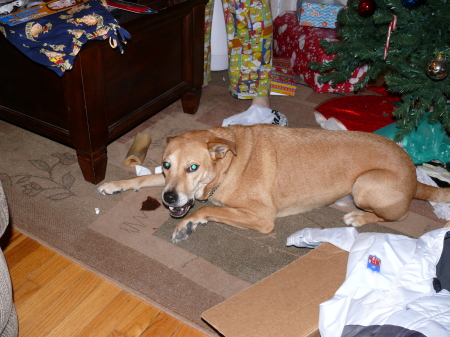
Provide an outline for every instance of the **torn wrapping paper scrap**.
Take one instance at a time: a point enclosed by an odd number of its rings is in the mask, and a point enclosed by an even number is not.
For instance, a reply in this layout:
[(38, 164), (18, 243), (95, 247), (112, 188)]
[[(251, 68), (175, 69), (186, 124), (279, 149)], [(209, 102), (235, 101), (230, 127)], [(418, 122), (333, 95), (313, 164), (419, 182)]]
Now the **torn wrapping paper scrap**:
[[(450, 203), (438, 202), (436, 202), (430, 201), (430, 203), (434, 208), (434, 213), (438, 218), (443, 219), (449, 221), (450, 219)], [(425, 172), (420, 169), (420, 167), (417, 167), (416, 169), (418, 181), (424, 183), (424, 184), (437, 187), (437, 185)]]
[(323, 129), (330, 130), (347, 130), (347, 128), (337, 119), (333, 117), (327, 118), (319, 112), (315, 111), (314, 114), (316, 121)]
[(257, 104), (253, 104), (249, 109), (241, 113), (234, 115), (223, 120), (222, 126), (225, 127), (238, 124), (241, 125), (268, 124), (272, 124), (284, 126), (288, 126), (288, 122), (286, 116), (279, 112), (278, 111), (263, 107)]
[(150, 175), (152, 174), (151, 170), (143, 166), (139, 165), (135, 165), (136, 173), (137, 176), (141, 176)]

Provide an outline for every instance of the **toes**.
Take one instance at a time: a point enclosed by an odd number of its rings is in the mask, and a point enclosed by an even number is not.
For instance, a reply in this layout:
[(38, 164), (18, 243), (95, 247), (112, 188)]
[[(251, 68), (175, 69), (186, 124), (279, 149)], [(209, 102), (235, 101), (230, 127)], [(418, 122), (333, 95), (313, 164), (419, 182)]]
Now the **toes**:
[(172, 236), (172, 241), (173, 243), (177, 243), (181, 241), (186, 240), (192, 232), (193, 230), (193, 226), (192, 222), (189, 222), (186, 226), (186, 227), (176, 231)]
[(97, 192), (103, 195), (107, 195), (116, 194), (123, 192), (125, 190), (122, 188), (116, 188), (113, 186), (108, 185), (110, 184), (104, 184), (97, 188)]
[(356, 227), (360, 227), (364, 225), (365, 223), (364, 219), (364, 215), (360, 212), (358, 211), (354, 211), (344, 215), (343, 220), (346, 225)]

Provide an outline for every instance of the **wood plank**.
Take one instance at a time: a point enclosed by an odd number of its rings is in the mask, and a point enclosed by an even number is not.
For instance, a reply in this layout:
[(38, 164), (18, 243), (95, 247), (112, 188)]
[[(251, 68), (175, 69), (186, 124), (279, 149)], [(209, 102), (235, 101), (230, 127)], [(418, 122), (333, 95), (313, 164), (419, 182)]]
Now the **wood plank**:
[(35, 241), (29, 238), (24, 236), (24, 239), (19, 241), (15, 246), (10, 249), (6, 248), (4, 252), (4, 255), (10, 270), (13, 267), (19, 262), (23, 260), (28, 256), (38, 249), (41, 245)]
[(100, 277), (90, 272), (86, 271), (82, 277), (69, 288), (54, 302), (44, 310), (36, 314), (34, 318), (25, 328), (21, 330), (21, 335), (25, 336), (42, 337), (46, 336), (74, 310), (100, 286), (105, 281)]
[(35, 251), (28, 255), (22, 260), (10, 268), (10, 274), (12, 281), (13, 285), (19, 283), (24, 279), (30, 274), (38, 268), (51, 257), (57, 253), (43, 246), (39, 246)]
[[(151, 306), (147, 303), (123, 291), (109, 282), (77, 265), (71, 261), (42, 246), (16, 230), (11, 239), (12, 247), (4, 246), (11, 261), (14, 261), (12, 276), (14, 287), (14, 300), (21, 317), (25, 317), (25, 321), (20, 318), (20, 337), (77, 336), (81, 333), (87, 336), (130, 337), (152, 336), (165, 337), (206, 337), (202, 333)], [(70, 285), (64, 283), (65, 276), (75, 270), (82, 270), (82, 275)], [(116, 324), (106, 323), (112, 317)], [(95, 328), (97, 324), (106, 329)]]
[(157, 316), (160, 312), (159, 310), (142, 301), (120, 324), (118, 324), (115, 329), (121, 335), (125, 337), (133, 337), (140, 336), (151, 323)]
[(82, 277), (86, 270), (80, 266), (75, 264), (71, 264), (65, 269), (57, 275), (41, 288), (21, 306), (16, 307), (19, 319), (19, 326), (22, 328), (32, 321), (37, 314), (44, 310), (63, 294), (66, 290), (69, 287)]
[[(187, 326), (190, 329), (191, 333), (191, 337), (207, 337), (206, 335), (201, 332), (197, 330)], [(181, 337), (181, 335), (179, 336)]]
[(207, 337), (206, 335), (199, 331), (184, 323), (180, 322), (181, 323), (180, 325), (171, 337)]
[(107, 281), (104, 281), (100, 286), (96, 288), (94, 292), (81, 303), (46, 336), (48, 337), (77, 336), (104, 308), (107, 305), (121, 292), (121, 289)]
[(29, 276), (28, 275), (28, 279), (41, 286), (45, 284), (64, 270), (64, 268), (68, 267), (71, 261), (61, 255), (56, 254), (44, 263)]
[[(192, 337), (193, 328), (183, 323), (184, 324), (180, 324), (180, 325), (171, 337)], [(204, 335), (202, 334), (199, 337)]]
[(27, 238), (27, 237), (18, 231), (14, 229), (11, 229), (11, 233), (5, 232), (5, 234), (1, 237), (0, 241), (0, 245), (4, 254), (9, 253), (10, 249), (11, 250)]
[(22, 280), (19, 284), (16, 284), (13, 288), (13, 294), (14, 304), (17, 309), (19, 307), (38, 291), (41, 287), (35, 283), (27, 279)]
[(118, 324), (137, 307), (140, 301), (138, 298), (124, 291), (122, 291), (112, 302), (108, 304), (104, 310), (83, 330), (81, 332), (77, 337), (85, 337), (100, 336), (107, 335), (104, 333), (113, 331)]
[(156, 337), (154, 336), (163, 337), (168, 337), (172, 336), (179, 326), (180, 326), (181, 322), (170, 316), (162, 312), (161, 312), (147, 329), (142, 333), (140, 337)]

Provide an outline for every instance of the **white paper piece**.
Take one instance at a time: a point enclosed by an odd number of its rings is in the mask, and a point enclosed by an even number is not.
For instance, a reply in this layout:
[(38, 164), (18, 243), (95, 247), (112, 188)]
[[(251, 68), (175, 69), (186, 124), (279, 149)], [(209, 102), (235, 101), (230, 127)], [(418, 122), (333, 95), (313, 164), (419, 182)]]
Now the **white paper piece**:
[(347, 130), (347, 129), (340, 121), (333, 117), (327, 119), (320, 113), (315, 111), (314, 113), (316, 121), (323, 129), (330, 130)]
[(149, 175), (152, 174), (151, 170), (145, 167), (140, 165), (137, 165), (135, 166), (136, 170), (136, 175), (139, 176)]
[(352, 206), (356, 205), (354, 203), (353, 196), (350, 194), (338, 200), (333, 204), (336, 204), (338, 206)]
[(12, 12), (14, 8), (15, 7), (19, 7), (19, 8), (25, 5), (27, 2), (20, 0), (18, 0), (11, 3), (4, 5), (0, 5), (0, 14), (7, 14)]
[(450, 183), (450, 172), (449, 172), (444, 168), (435, 166), (425, 163), (423, 165), (418, 167), (419, 170), (431, 177), (433, 177), (446, 182)]
[[(434, 207), (434, 211), (435, 215), (441, 219), (444, 219), (448, 221), (450, 220), (450, 205), (449, 203), (437, 202), (430, 201), (430, 204)], [(422, 183), (427, 185), (434, 186), (436, 187), (437, 185), (429, 176), (420, 169), (420, 167), (416, 167), (417, 176), (417, 180)]]
[[(252, 104), (249, 109), (241, 113), (232, 116), (223, 120), (222, 126), (225, 127), (238, 124), (241, 125), (267, 124), (276, 124), (283, 125), (287, 125), (287, 121), (285, 116), (278, 112), (279, 116), (276, 115), (271, 109), (262, 107), (256, 104)], [(280, 120), (277, 122), (278, 117)]]
[(101, 213), (100, 212), (99, 208), (95, 208), (95, 213), (97, 214)]
[(159, 174), (162, 173), (162, 167), (160, 166), (156, 167), (155, 168), (155, 174)]

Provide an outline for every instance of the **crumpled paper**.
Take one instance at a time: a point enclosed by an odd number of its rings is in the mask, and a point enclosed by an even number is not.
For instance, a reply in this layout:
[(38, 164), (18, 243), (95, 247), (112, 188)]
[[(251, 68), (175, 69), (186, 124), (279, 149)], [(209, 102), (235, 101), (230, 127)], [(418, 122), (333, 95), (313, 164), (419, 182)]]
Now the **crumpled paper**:
[(151, 170), (143, 166), (139, 165), (135, 165), (136, 173), (137, 176), (141, 176), (148, 175), (152, 174)]
[(315, 111), (314, 114), (316, 121), (323, 129), (330, 130), (347, 130), (347, 128), (337, 119), (333, 117), (327, 118), (319, 112)]
[[(135, 167), (136, 171), (136, 175), (138, 176), (151, 175), (152, 173), (150, 169), (146, 167), (140, 165), (136, 165)], [(162, 168), (160, 165), (159, 167), (155, 167), (154, 172), (155, 170), (155, 174), (159, 174), (162, 173)]]
[[(434, 213), (438, 218), (443, 219), (449, 221), (450, 219), (450, 203), (438, 202), (436, 202), (430, 201), (430, 203), (434, 208)], [(419, 167), (416, 168), (418, 182), (433, 186), (437, 186), (437, 184)]]
[(288, 126), (288, 124), (286, 116), (276, 110), (272, 110), (268, 108), (265, 108), (257, 104), (253, 104), (249, 109), (241, 113), (234, 115), (223, 120), (222, 126), (225, 127), (238, 124), (241, 125), (268, 124), (273, 124), (283, 126)]

